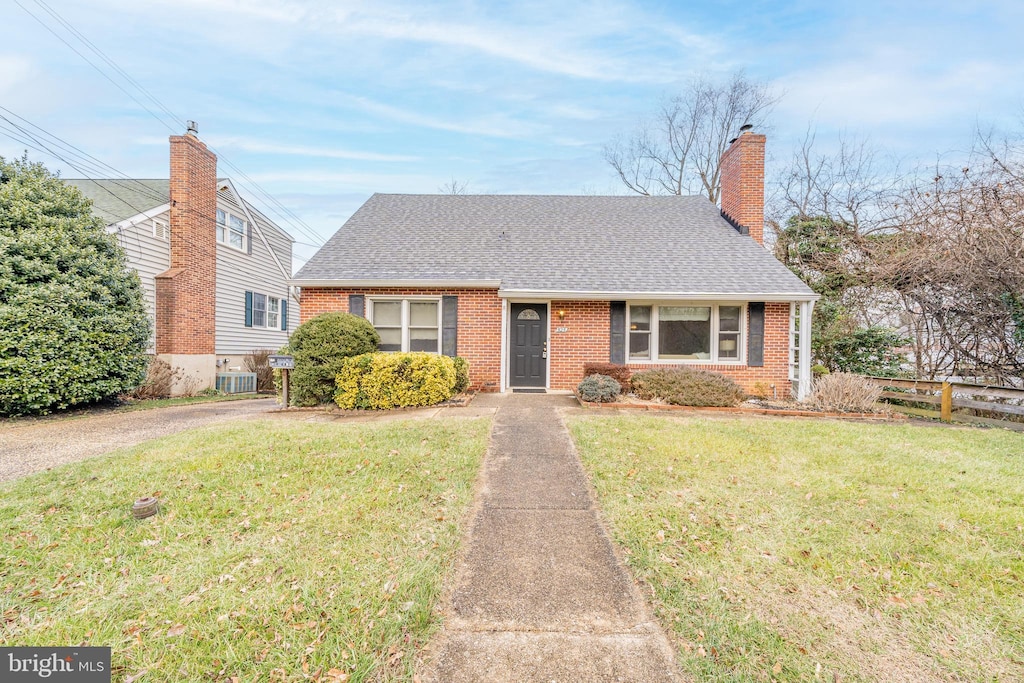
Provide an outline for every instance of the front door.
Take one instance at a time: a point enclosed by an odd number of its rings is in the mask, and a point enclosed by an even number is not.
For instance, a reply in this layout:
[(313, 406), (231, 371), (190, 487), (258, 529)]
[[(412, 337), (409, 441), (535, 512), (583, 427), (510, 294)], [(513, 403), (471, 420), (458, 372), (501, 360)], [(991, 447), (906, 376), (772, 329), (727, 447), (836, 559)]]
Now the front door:
[(510, 372), (510, 387), (546, 387), (547, 347), (547, 320), (548, 310), (546, 304), (520, 304), (512, 303), (511, 307)]

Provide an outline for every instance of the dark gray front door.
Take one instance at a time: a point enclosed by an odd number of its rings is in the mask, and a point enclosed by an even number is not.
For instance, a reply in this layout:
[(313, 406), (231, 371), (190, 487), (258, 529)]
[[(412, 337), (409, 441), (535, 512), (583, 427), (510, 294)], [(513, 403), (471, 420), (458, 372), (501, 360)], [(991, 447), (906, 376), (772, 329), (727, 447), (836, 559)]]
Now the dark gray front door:
[(547, 304), (513, 304), (511, 305), (510, 344), (510, 387), (546, 387), (547, 323)]

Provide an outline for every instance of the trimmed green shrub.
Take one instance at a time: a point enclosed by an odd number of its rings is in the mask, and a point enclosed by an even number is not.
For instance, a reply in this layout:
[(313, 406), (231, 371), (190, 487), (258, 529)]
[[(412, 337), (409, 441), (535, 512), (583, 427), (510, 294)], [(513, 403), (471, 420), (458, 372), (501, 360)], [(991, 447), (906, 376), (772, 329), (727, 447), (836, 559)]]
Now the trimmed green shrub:
[(369, 321), (359, 316), (342, 312), (331, 312), (315, 317), (299, 326), (291, 336), (285, 352), (295, 357), (295, 367), (290, 374), (290, 401), (295, 406), (314, 406), (331, 402), (335, 393), (337, 376), (344, 366), (345, 359), (376, 351), (380, 337)]
[(631, 381), (632, 371), (628, 366), (617, 364), (601, 362), (588, 362), (584, 364), (584, 377), (598, 374), (610, 377), (618, 381), (622, 393), (629, 393), (631, 389)]
[(621, 386), (618, 379), (602, 374), (589, 374), (577, 385), (577, 392), (581, 399), (588, 402), (595, 402), (604, 403), (613, 402), (621, 395)]
[(470, 383), (468, 362), (463, 357), (455, 357), (453, 360), (455, 365), (456, 381), (454, 390), (456, 394), (464, 392), (468, 388)]
[(385, 410), (400, 407), (433, 405), (449, 399), (455, 394), (457, 375), (455, 359), (423, 352), (399, 353), (385, 353), (377, 352), (344, 359), (336, 379), (335, 403), (343, 409), (378, 409)]
[(129, 393), (145, 379), (148, 362), (146, 351), (151, 329), (138, 275), (128, 268), (125, 254), (114, 235), (107, 232), (103, 221), (93, 215), (91, 203), (75, 188), (63, 183), (40, 164), (32, 164), (25, 158), (9, 162), (0, 157), (0, 415), (45, 413)]
[(659, 399), (671, 404), (700, 407), (717, 407), (735, 406), (745, 398), (745, 392), (732, 379), (720, 374), (702, 370), (679, 367), (647, 370), (636, 373), (632, 376), (633, 391), (639, 397), (646, 400)]

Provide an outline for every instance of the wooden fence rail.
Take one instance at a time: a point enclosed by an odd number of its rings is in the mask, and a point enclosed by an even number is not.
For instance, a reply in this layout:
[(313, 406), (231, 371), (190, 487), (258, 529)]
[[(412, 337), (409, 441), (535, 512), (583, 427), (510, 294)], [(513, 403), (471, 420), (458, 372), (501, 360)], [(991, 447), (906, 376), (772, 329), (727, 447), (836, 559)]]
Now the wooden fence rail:
[(956, 411), (958, 408), (1010, 416), (1024, 416), (1024, 390), (1012, 387), (928, 380), (904, 379), (864, 376), (882, 389), (881, 398), (890, 401), (895, 400), (913, 403), (921, 403), (939, 406), (939, 411), (889, 404), (892, 408), (930, 417), (936, 417), (946, 422), (957, 421), (998, 425), (1024, 431), (1024, 422), (987, 417)]

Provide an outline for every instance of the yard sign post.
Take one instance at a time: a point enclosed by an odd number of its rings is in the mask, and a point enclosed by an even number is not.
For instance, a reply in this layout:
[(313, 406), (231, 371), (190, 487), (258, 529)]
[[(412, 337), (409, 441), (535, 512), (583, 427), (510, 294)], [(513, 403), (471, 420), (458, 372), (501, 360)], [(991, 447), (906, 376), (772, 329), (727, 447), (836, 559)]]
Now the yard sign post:
[(283, 392), (282, 403), (284, 408), (289, 407), (289, 371), (294, 368), (294, 356), (288, 355), (269, 355), (268, 361), (271, 368), (281, 370), (282, 376), (282, 386)]

